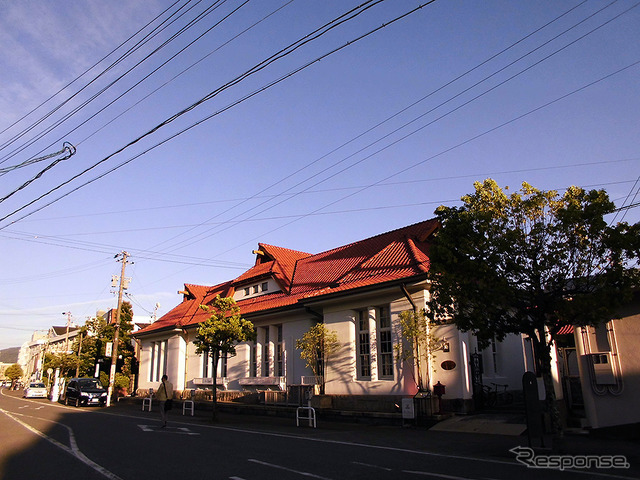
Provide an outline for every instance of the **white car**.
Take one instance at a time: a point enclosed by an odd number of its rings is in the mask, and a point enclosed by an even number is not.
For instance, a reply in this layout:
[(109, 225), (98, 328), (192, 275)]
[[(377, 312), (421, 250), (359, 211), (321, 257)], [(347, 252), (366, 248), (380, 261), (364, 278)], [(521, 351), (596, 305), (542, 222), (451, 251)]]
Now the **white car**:
[(28, 384), (28, 385), (24, 390), (23, 398), (47, 398), (48, 392), (44, 384), (39, 382), (33, 382)]

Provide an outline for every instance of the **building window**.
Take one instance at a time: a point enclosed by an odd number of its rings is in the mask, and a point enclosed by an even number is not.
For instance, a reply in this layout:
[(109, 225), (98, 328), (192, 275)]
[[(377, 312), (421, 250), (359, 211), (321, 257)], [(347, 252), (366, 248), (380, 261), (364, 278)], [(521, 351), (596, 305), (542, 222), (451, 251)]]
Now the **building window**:
[(244, 287), (244, 294), (245, 296), (249, 296), (251, 294), (251, 290), (250, 287), (246, 287), (245, 289)]
[(227, 375), (228, 371), (227, 366), (228, 364), (227, 359), (227, 355), (225, 354), (220, 357), (219, 361), (219, 365), (220, 377), (223, 378), (229, 376)]
[(278, 339), (277, 337), (276, 352), (276, 369), (275, 376), (284, 376), (283, 361), (283, 332), (282, 325), (277, 325), (277, 333)]
[(257, 377), (257, 351), (258, 347), (256, 342), (252, 342), (254, 343), (250, 346), (250, 377)]
[(208, 378), (209, 376), (211, 359), (208, 351), (207, 351), (202, 354), (202, 377), (204, 378)]
[(156, 342), (151, 342), (151, 359), (150, 363), (151, 367), (149, 373), (149, 381), (154, 382), (158, 382), (165, 373), (167, 365), (167, 340)]
[(265, 334), (263, 348), (263, 358), (262, 377), (269, 377), (270, 356), (269, 339), (269, 327), (264, 327)]
[(391, 321), (389, 309), (388, 307), (381, 307), (379, 310), (378, 329), (379, 347), (379, 353), (378, 357), (379, 361), (378, 365), (381, 378), (393, 378), (393, 347), (391, 333)]
[(261, 289), (263, 292), (268, 291), (268, 282), (263, 282), (261, 286)]
[(368, 311), (360, 311), (358, 316), (357, 335), (357, 358), (358, 378), (366, 380), (371, 378), (371, 362), (370, 339), (369, 324)]

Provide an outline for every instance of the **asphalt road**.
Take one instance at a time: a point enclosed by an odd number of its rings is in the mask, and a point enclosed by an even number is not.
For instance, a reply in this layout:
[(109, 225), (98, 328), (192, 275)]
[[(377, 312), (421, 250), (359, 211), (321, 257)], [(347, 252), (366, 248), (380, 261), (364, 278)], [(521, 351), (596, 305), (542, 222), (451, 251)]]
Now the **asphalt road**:
[(172, 410), (168, 428), (160, 428), (159, 412), (140, 411), (140, 405), (116, 404), (108, 409), (99, 407), (81, 408), (69, 407), (42, 399), (21, 399), (21, 393), (2, 390), (0, 394), (0, 478), (6, 480), (51, 478), (68, 480), (105, 478), (114, 480), (192, 478), (247, 480), (270, 479), (413, 479), (483, 480), (488, 479), (591, 479), (638, 478), (637, 458), (632, 453), (637, 445), (628, 445), (624, 453), (632, 468), (617, 469), (567, 470), (530, 468), (516, 461), (515, 454), (508, 449), (526, 443), (526, 438), (495, 435), (476, 435), (436, 432), (411, 428), (366, 426), (342, 423), (320, 424), (317, 429), (295, 426), (295, 419), (246, 417), (242, 415), (226, 415), (216, 424), (211, 423), (206, 414), (182, 417), (181, 411)]

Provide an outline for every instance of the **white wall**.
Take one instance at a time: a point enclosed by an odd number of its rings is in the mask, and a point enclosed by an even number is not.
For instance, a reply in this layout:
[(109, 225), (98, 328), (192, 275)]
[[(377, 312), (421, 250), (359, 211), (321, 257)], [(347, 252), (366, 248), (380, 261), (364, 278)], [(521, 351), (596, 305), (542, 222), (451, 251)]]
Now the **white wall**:
[[(598, 385), (591, 370), (587, 355), (595, 351), (594, 346), (589, 344), (588, 339), (578, 330), (575, 335), (577, 351), (579, 356), (579, 365), (586, 416), (590, 427), (597, 428), (636, 423), (640, 422), (640, 409), (638, 409), (638, 400), (640, 396), (640, 340), (640, 316), (635, 309), (628, 313), (624, 318), (611, 321), (612, 330), (609, 335), (613, 352), (618, 353), (612, 357), (616, 368), (617, 385)], [(618, 363), (614, 362), (617, 357)]]

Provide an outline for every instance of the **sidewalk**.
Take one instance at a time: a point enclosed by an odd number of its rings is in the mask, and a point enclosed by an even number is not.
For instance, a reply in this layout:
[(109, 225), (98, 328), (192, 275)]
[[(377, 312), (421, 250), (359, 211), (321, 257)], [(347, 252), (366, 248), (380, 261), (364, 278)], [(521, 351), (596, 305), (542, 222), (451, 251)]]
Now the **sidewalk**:
[[(453, 416), (430, 428), (408, 425), (373, 422), (363, 422), (361, 418), (354, 422), (329, 420), (334, 416), (319, 416), (316, 429), (308, 427), (308, 422), (301, 422), (301, 427), (296, 427), (295, 407), (274, 407), (262, 406), (262, 414), (256, 414), (257, 409), (247, 409), (240, 405), (218, 404), (218, 422), (212, 423), (210, 405), (196, 404), (195, 416), (182, 415), (182, 404), (179, 400), (170, 414), (170, 423), (181, 424), (201, 424), (259, 432), (287, 434), (316, 439), (412, 450), (427, 451), (435, 454), (459, 456), (506, 461), (515, 461), (515, 455), (508, 450), (519, 446), (524, 447), (529, 446), (524, 418), (516, 415), (493, 415), (487, 414), (460, 416)], [(617, 436), (615, 432), (590, 432), (581, 430), (567, 430), (564, 439), (564, 453), (570, 455), (624, 455), (631, 466), (630, 470), (607, 472), (640, 479), (640, 439), (626, 440)], [(142, 397), (114, 403), (114, 411), (126, 411), (159, 420), (158, 406), (154, 403), (152, 412), (142, 411)], [(550, 448), (551, 438), (545, 437), (545, 445)]]

